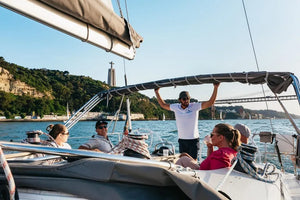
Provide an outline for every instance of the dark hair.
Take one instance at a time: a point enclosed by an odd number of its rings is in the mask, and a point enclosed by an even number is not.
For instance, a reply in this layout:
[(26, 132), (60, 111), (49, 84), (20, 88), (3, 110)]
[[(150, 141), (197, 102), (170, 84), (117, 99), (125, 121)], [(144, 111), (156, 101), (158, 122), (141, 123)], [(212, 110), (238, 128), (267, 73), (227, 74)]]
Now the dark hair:
[(61, 124), (54, 124), (56, 125), (50, 124), (46, 129), (48, 132), (49, 130), (49, 135), (53, 137), (55, 140), (60, 133), (64, 133), (67, 128), (66, 129), (65, 125)]
[(95, 128), (97, 129), (97, 127), (98, 127), (102, 124), (106, 124), (107, 126), (108, 123), (106, 121), (100, 120), (96, 122)]
[(182, 91), (181, 93), (180, 91), (179, 98), (177, 99), (181, 100), (179, 99), (185, 98), (189, 98), (190, 100), (190, 95), (188, 91)]
[(223, 135), (229, 144), (229, 146), (233, 149), (237, 151), (239, 146), (241, 145), (240, 138), (240, 132), (238, 130), (234, 129), (232, 125), (226, 124), (221, 123), (216, 125), (215, 124), (215, 128), (217, 128), (217, 134), (222, 135)]

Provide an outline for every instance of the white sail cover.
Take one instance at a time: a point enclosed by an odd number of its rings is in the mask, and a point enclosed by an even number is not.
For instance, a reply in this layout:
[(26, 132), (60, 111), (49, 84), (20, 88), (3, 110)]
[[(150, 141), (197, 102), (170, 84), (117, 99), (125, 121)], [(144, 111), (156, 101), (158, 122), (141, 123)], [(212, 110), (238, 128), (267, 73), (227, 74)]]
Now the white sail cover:
[(96, 0), (74, 0), (70, 1), (52, 0), (0, 0), (0, 5), (11, 10), (51, 27), (75, 37), (85, 42), (87, 42), (128, 59), (133, 59), (135, 55), (135, 49), (139, 47), (143, 39), (133, 29), (125, 19), (118, 16), (112, 9), (112, 5), (106, 1)]
[[(173, 78), (131, 85), (118, 88), (114, 88), (100, 92), (93, 97), (72, 116), (65, 124), (67, 127), (69, 129), (79, 121), (81, 117), (91, 110), (100, 102), (104, 99), (108, 97), (109, 98), (116, 96), (128, 95), (136, 92), (158, 88), (167, 87), (172, 87), (190, 85), (195, 85), (217, 83), (228, 82), (237, 82), (245, 84), (262, 84), (266, 83), (273, 93), (279, 94), (287, 89), (292, 82), (296, 80), (296, 79), (293, 80), (294, 75), (289, 72), (237, 72), (233, 73), (207, 74)], [(294, 88), (298, 91), (297, 93), (300, 104), (300, 93), (299, 89)]]

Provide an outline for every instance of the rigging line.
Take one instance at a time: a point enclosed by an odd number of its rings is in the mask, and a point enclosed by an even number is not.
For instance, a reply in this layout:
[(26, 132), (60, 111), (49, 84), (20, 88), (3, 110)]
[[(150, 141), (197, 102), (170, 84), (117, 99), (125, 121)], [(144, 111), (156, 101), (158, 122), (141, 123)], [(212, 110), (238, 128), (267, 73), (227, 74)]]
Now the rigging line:
[[(246, 20), (248, 31), (251, 42), (251, 44), (255, 60), (256, 64), (257, 70), (260, 71), (258, 63), (258, 61), (256, 53), (253, 39), (251, 31), (249, 22), (247, 13), (245, 5), (244, 0), (242, 0), (243, 7)], [(263, 94), (266, 100), (266, 97), (266, 96), (264, 88), (262, 84), (261, 85)], [(270, 120), (271, 128), (273, 133), (274, 133), (274, 129), (273, 127), (271, 118), (268, 120)], [(268, 111), (269, 109), (267, 101), (265, 101), (266, 107)], [(266, 82), (267, 84), (267, 79)]]
[(121, 17), (124, 18), (123, 15), (121, 7), (120, 2), (121, 1), (117, 0), (117, 2), (120, 14)]
[[(117, 121), (118, 120), (117, 117), (119, 114), (122, 107), (122, 104), (124, 99), (124, 95), (122, 95), (122, 98), (120, 103), (119, 108), (116, 112), (113, 119), (111, 120), (111, 124), (112, 122), (115, 118), (115, 122), (113, 128), (112, 133), (114, 133)], [(119, 140), (120, 142), (120, 137)]]
[(256, 53), (255, 49), (252, 35), (250, 27), (247, 13), (245, 5), (244, 0), (242, 0), (243, 7), (245, 16), (248, 29), (248, 32), (250, 37), (252, 48), (254, 54), (256, 65), (258, 71), (260, 71), (259, 67)]
[(127, 82), (126, 69), (125, 60), (123, 57), (123, 62), (124, 74), (125, 86), (127, 86)]
[(125, 6), (127, 18), (128, 24), (129, 22), (129, 16), (128, 12), (127, 1), (125, 0)]

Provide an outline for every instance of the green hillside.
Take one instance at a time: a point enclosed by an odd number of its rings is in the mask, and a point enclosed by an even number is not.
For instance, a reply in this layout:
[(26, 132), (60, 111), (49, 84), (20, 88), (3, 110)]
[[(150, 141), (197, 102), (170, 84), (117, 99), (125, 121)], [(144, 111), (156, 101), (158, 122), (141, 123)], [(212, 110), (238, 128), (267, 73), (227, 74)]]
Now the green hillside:
[[(66, 113), (67, 102), (70, 110), (75, 111), (81, 107), (91, 98), (100, 91), (109, 89), (108, 85), (101, 81), (94, 80), (90, 77), (70, 75), (68, 71), (63, 71), (43, 69), (30, 69), (11, 63), (6, 62), (3, 57), (0, 57), (0, 67), (1, 67), (9, 71), (13, 76), (14, 80), (19, 80), (26, 83), (26, 84), (35, 88), (39, 91), (45, 93), (50, 93), (54, 98), (47, 97), (45, 98), (35, 98), (26, 95), (20, 96), (0, 91), (0, 115), (4, 115), (8, 118), (12, 118), (17, 115), (25, 116), (26, 115), (31, 115), (33, 112), (41, 117), (47, 114), (53, 114), (62, 115)], [(141, 94), (138, 93), (131, 95), (132, 112), (143, 113), (147, 119), (151, 118), (155, 118), (162, 112), (161, 108), (151, 102), (149, 98)], [(116, 111), (120, 105), (121, 97), (117, 97), (110, 100), (108, 106), (106, 106), (106, 101), (101, 103), (95, 107), (92, 111), (97, 112), (103, 111), (112, 113)], [(124, 102), (122, 110), (125, 111), (125, 104)]]
[[(26, 95), (20, 96), (5, 92), (0, 90), (0, 116), (6, 116), (6, 118), (13, 118), (16, 116), (26, 117), (24, 116), (35, 114), (42, 117), (49, 114), (66, 115), (66, 106), (68, 102), (70, 111), (75, 111), (82, 107), (86, 102), (99, 92), (103, 90), (110, 89), (108, 85), (101, 81), (93, 80), (91, 77), (70, 75), (68, 71), (63, 71), (43, 69), (29, 69), (12, 63), (6, 62), (4, 58), (0, 56), (0, 67), (8, 70), (13, 77), (13, 81), (21, 81), (34, 88), (38, 91), (47, 94), (44, 98), (36, 98)], [(143, 113), (146, 119), (161, 119), (164, 113), (167, 119), (175, 119), (174, 112), (164, 110), (159, 106), (156, 98), (150, 98), (139, 93), (130, 95), (132, 113)], [(224, 114), (223, 119), (238, 119), (243, 117), (243, 115), (250, 115), (255, 118), (285, 118), (284, 114), (274, 111), (255, 111), (245, 109), (241, 106), (220, 107), (215, 108), (215, 119), (219, 119), (219, 114), (222, 110)], [(107, 107), (107, 101), (102, 102), (93, 109), (94, 112), (104, 112), (113, 113), (119, 108), (121, 97), (111, 98)], [(200, 111), (199, 119), (212, 119), (211, 112), (211, 108)], [(121, 113), (126, 113), (126, 105), (124, 101), (122, 105)], [(168, 103), (178, 103), (176, 99), (165, 100)], [(191, 99), (192, 102), (196, 102), (196, 99)]]

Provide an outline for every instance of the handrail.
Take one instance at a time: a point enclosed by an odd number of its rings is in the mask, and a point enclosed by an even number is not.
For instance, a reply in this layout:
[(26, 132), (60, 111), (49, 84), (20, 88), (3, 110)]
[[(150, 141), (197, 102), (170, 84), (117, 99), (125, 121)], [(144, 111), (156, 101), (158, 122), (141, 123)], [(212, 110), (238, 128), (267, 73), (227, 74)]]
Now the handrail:
[(8, 187), (10, 200), (14, 200), (15, 198), (16, 187), (14, 179), (9, 166), (2, 150), (1, 145), (0, 147), (0, 163), (3, 169), (6, 179), (8, 183)]
[(93, 97), (85, 104), (74, 114), (69, 118), (65, 124), (68, 130), (72, 128), (83, 116), (91, 110), (99, 103), (104, 99), (103, 95), (99, 94), (97, 94)]
[(10, 142), (0, 141), (0, 145), (3, 149), (7, 150), (22, 151), (39, 153), (55, 155), (74, 157), (91, 158), (97, 158), (114, 161), (132, 163), (144, 164), (149, 165), (161, 167), (168, 169), (175, 169), (175, 165), (173, 163), (167, 162), (161, 162), (150, 160), (124, 156), (104, 153), (75, 149), (68, 149), (51, 147), (47, 146), (35, 145), (27, 144), (23, 144), (12, 142)]
[(300, 106), (300, 86), (298, 78), (294, 75), (290, 74), (292, 75), (290, 75), (293, 80), (292, 84), (293, 84), (295, 92), (297, 96), (299, 104)]

